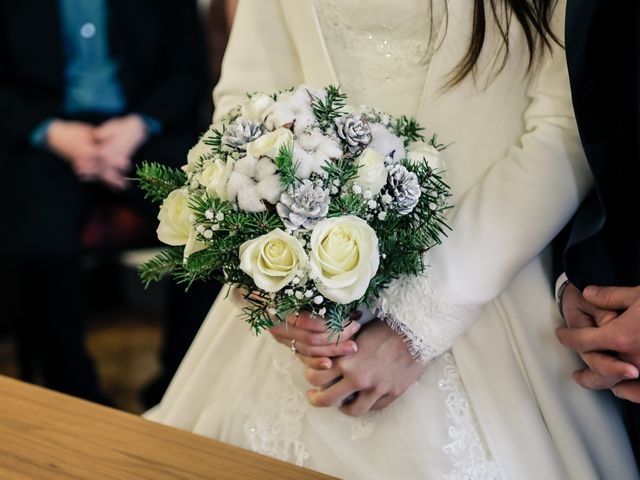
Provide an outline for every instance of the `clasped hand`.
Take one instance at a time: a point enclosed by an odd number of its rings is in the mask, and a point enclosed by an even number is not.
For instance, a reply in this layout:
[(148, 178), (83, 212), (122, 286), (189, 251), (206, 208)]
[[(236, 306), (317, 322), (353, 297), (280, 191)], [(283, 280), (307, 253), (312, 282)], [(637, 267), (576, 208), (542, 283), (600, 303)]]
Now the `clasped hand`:
[(132, 165), (131, 159), (139, 147), (146, 141), (148, 134), (144, 122), (140, 116), (133, 114), (111, 119), (98, 126), (76, 121), (54, 120), (47, 131), (47, 143), (52, 151), (67, 161), (77, 176), (84, 181), (99, 181), (115, 190), (123, 190), (127, 187), (126, 175)]
[(299, 316), (289, 316), (287, 324), (280, 324), (270, 330), (277, 341), (289, 347), (294, 339), (296, 352), (305, 364), (305, 377), (313, 387), (306, 393), (311, 405), (322, 407), (338, 407), (343, 413), (354, 416), (360, 416), (371, 410), (379, 410), (385, 408), (404, 393), (406, 389), (418, 380), (425, 371), (426, 366), (416, 362), (409, 351), (403, 337), (396, 333), (384, 322), (373, 320), (360, 331), (360, 324), (354, 321), (347, 325), (339, 339), (329, 336), (325, 330), (324, 319), (303, 313)]
[(563, 313), (567, 321), (567, 327), (560, 328), (555, 332), (562, 344), (577, 352), (586, 364), (586, 368), (573, 372), (574, 380), (583, 387), (591, 389), (611, 389), (616, 396), (640, 404), (640, 315), (640, 287), (631, 288), (613, 287), (587, 287), (582, 294), (574, 285), (568, 285), (563, 295), (562, 304)]

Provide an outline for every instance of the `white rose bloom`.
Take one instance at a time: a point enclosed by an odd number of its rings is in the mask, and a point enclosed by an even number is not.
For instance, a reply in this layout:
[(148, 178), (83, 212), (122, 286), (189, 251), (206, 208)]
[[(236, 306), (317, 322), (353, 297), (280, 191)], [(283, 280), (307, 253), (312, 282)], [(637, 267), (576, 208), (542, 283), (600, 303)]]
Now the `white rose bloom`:
[(190, 149), (187, 155), (187, 164), (182, 167), (182, 169), (186, 174), (193, 172), (197, 163), (202, 159), (208, 159), (213, 156), (212, 147), (204, 143), (204, 139), (207, 135), (208, 132), (203, 135), (195, 145)]
[(378, 194), (382, 188), (387, 182), (388, 172), (383, 157), (376, 149), (370, 148), (366, 148), (356, 160), (355, 163), (359, 167), (358, 174), (354, 182), (359, 185), (365, 190), (370, 190), (373, 194)]
[(442, 153), (432, 146), (424, 142), (414, 142), (409, 147), (407, 157), (411, 162), (416, 164), (425, 162), (434, 170), (439, 173), (445, 172), (446, 168)]
[(308, 257), (299, 241), (294, 237), (285, 233), (280, 228), (254, 239), (241, 244), (239, 251), (240, 259), (240, 268), (253, 279), (257, 287), (267, 292), (277, 292), (289, 284), (298, 273), (303, 273), (308, 261)]
[(274, 160), (278, 155), (281, 147), (286, 144), (293, 142), (293, 133), (289, 130), (284, 128), (280, 128), (274, 131), (266, 133), (254, 141), (247, 144), (247, 153), (251, 156), (257, 158), (266, 156)]
[(197, 239), (197, 234), (196, 230), (192, 228), (190, 232), (189, 237), (185, 246), (183, 256), (185, 261), (190, 255), (206, 248), (206, 244), (202, 241)]
[(199, 177), (200, 184), (205, 187), (208, 194), (213, 198), (219, 198), (223, 200), (228, 200), (227, 187), (228, 181), (233, 169), (235, 162), (233, 159), (229, 158), (226, 162), (220, 159), (212, 160), (206, 160), (203, 164), (203, 169)]
[(247, 100), (241, 105), (241, 116), (249, 120), (257, 122), (263, 122), (263, 117), (266, 111), (274, 102), (273, 98), (263, 93), (257, 93)]
[(313, 229), (310, 241), (310, 265), (319, 292), (325, 297), (340, 304), (346, 304), (360, 299), (365, 293), (371, 280), (375, 275), (379, 266), (378, 240), (375, 231), (363, 220), (358, 217), (349, 215), (341, 217), (328, 218), (318, 223)]
[(405, 158), (406, 154), (403, 141), (386, 127), (379, 123), (370, 124), (372, 139), (369, 145), (369, 148), (373, 148), (380, 152), (385, 159), (390, 155), (394, 163), (399, 161)]
[(192, 228), (190, 218), (193, 212), (189, 209), (189, 195), (187, 189), (183, 188), (172, 191), (163, 202), (158, 215), (159, 225), (157, 229), (157, 233), (159, 240), (166, 244), (174, 246), (184, 245), (188, 242)]

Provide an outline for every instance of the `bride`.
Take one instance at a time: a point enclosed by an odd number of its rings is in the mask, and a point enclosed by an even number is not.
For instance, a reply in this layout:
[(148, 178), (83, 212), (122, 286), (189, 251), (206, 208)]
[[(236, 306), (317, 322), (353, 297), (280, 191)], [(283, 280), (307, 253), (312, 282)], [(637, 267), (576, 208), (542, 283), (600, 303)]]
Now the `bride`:
[[(396, 114), (413, 115), (443, 142), (452, 144), (446, 151), (447, 175), (453, 190), (450, 237), (431, 251), (425, 276), (407, 278), (393, 284), (379, 301), (381, 315), (394, 329), (379, 320), (364, 327), (355, 341), (362, 352), (369, 328), (385, 328), (387, 336), (403, 335), (415, 362), (405, 373), (415, 376), (415, 382), (387, 407), (356, 417), (341, 413), (336, 405), (321, 409), (308, 402), (304, 363), (289, 349), (312, 352), (298, 334), (303, 325), (277, 330), (256, 338), (237, 316), (243, 306), (234, 294), (219, 296), (161, 403), (146, 414), (148, 418), (343, 478), (558, 479), (637, 478), (626, 435), (609, 396), (583, 390), (569, 379), (578, 361), (555, 341), (554, 330), (561, 322), (552, 297), (547, 245), (571, 215), (592, 182), (573, 119), (564, 54), (556, 39), (562, 40), (564, 2), (521, 0), (366, 0), (243, 0), (239, 6), (215, 99), (217, 116), (241, 101), (246, 91), (273, 91), (303, 83), (316, 87), (339, 82), (352, 100)], [(317, 390), (308, 397), (313, 401), (325, 391)], [(320, 368), (313, 358), (302, 358), (315, 368)], [(315, 370), (306, 368), (307, 377), (314, 378)]]

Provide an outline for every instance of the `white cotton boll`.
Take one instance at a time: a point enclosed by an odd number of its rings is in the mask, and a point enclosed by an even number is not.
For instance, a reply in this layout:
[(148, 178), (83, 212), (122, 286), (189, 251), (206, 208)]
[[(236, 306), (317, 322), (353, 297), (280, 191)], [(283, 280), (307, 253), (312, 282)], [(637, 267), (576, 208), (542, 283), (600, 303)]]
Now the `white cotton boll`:
[(304, 150), (296, 145), (294, 148), (293, 157), (293, 163), (296, 168), (296, 176), (303, 180), (309, 178), (315, 167), (315, 160), (312, 154)]
[(234, 166), (234, 171), (243, 175), (250, 178), (254, 176), (256, 167), (258, 163), (257, 159), (251, 156), (247, 155), (236, 162)]
[(272, 131), (282, 127), (293, 122), (295, 118), (295, 115), (292, 109), (285, 103), (279, 101), (270, 106), (266, 111), (264, 115), (265, 119), (264, 123), (267, 130)]
[(316, 119), (311, 111), (305, 112), (297, 114), (295, 118), (294, 131), (295, 135), (301, 135), (306, 131), (314, 127), (316, 123)]
[(256, 185), (257, 192), (263, 199), (272, 204), (276, 204), (279, 200), (282, 192), (282, 187), (280, 181), (281, 180), (280, 175), (272, 175), (265, 178)]
[(368, 146), (369, 148), (373, 148), (379, 152), (385, 159), (392, 154), (393, 161), (396, 162), (406, 157), (403, 141), (380, 123), (370, 124), (372, 140)]
[(312, 173), (319, 173), (323, 172), (322, 168), (327, 162), (331, 162), (329, 158), (320, 152), (316, 152), (311, 154), (310, 168)]
[(338, 159), (342, 158), (343, 154), (342, 150), (339, 144), (334, 140), (329, 138), (325, 138), (317, 147), (317, 153), (321, 154), (328, 158), (334, 159)]
[(264, 157), (258, 161), (253, 176), (257, 181), (261, 181), (277, 172), (277, 167), (271, 159), (267, 157)]
[(309, 152), (315, 151), (318, 146), (323, 139), (323, 134), (316, 129), (309, 131), (305, 132), (299, 136), (297, 142), (300, 147), (306, 151)]
[(239, 191), (237, 199), (239, 207), (244, 211), (255, 212), (265, 211), (266, 208), (263, 202), (260, 194), (256, 185), (252, 183), (252, 185), (247, 186)]
[(248, 177), (241, 173), (237, 172), (232, 172), (229, 178), (227, 185), (227, 193), (229, 200), (233, 202), (237, 201), (238, 196), (240, 191), (247, 188), (251, 188), (254, 182)]
[(284, 101), (295, 111), (301, 112), (310, 105), (312, 100), (311, 96), (314, 91), (305, 85), (300, 85), (292, 91), (284, 94), (279, 98), (279, 101)]

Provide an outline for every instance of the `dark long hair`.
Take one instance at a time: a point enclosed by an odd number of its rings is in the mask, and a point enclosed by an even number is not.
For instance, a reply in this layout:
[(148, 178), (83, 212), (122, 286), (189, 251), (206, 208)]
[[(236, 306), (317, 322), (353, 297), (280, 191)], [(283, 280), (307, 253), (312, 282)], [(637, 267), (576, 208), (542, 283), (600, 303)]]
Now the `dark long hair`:
[(561, 46), (560, 41), (551, 29), (550, 20), (557, 0), (474, 0), (473, 27), (469, 47), (462, 59), (454, 69), (447, 84), (448, 87), (458, 84), (469, 74), (475, 75), (476, 65), (484, 45), (487, 25), (487, 14), (492, 15), (502, 40), (502, 46), (494, 60), (495, 76), (503, 70), (509, 56), (509, 28), (514, 17), (519, 23), (524, 33), (528, 49), (528, 70), (530, 70), (534, 62), (543, 52), (545, 48), (550, 50), (553, 42)]

